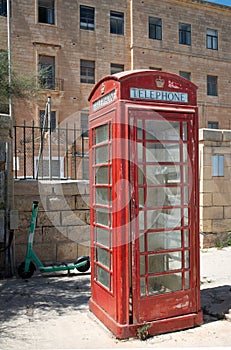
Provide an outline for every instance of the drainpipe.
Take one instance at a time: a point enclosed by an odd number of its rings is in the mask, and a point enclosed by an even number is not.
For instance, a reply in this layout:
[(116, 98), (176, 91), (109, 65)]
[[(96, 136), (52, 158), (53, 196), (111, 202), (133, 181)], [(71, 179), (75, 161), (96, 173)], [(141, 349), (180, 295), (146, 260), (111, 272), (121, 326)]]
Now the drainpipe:
[(133, 0), (130, 0), (130, 57), (131, 65), (130, 69), (133, 70), (134, 68), (133, 51), (134, 40), (133, 33)]
[[(7, 39), (8, 57), (8, 76), (9, 86), (11, 86), (11, 30), (10, 9), (10, 0), (7, 0)], [(12, 99), (10, 95), (9, 100), (9, 116), (12, 117)]]

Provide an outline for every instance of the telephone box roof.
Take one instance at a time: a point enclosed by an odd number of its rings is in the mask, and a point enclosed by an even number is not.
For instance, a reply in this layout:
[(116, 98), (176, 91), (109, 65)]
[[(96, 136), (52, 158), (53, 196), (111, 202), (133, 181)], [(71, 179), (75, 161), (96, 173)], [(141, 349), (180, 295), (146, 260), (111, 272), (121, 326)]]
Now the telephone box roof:
[(175, 74), (157, 70), (147, 69), (136, 69), (138, 70), (133, 70), (123, 71), (119, 73), (114, 74), (105, 76), (97, 82), (90, 93), (88, 100), (90, 101), (95, 92), (101, 84), (107, 81), (112, 80), (119, 82), (122, 82), (128, 79), (133, 78), (135, 79), (137, 75), (139, 78), (142, 74), (143, 77), (152, 75), (157, 76), (161, 76), (167, 78), (174, 78), (179, 81), (184, 85), (190, 86), (191, 89), (197, 89), (197, 86), (193, 83), (185, 78)]

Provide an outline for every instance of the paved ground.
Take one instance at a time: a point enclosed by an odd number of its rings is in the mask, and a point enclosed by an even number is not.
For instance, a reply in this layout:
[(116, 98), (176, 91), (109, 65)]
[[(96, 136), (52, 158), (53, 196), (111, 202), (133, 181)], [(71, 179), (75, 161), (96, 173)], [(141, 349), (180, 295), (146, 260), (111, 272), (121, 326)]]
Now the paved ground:
[(95, 317), (88, 309), (88, 300), (90, 296), (90, 275), (72, 274), (70, 276), (64, 275), (42, 276), (36, 273), (30, 280), (23, 280), (15, 278), (0, 281), (0, 349), (30, 350), (39, 349), (67, 349), (124, 348), (169, 348), (192, 347), (231, 347), (231, 322), (224, 318), (231, 307), (231, 247), (219, 250), (215, 248), (201, 251), (201, 298), (205, 322), (202, 326), (187, 330), (155, 336), (143, 341), (136, 339), (131, 339), (124, 341), (117, 340)]

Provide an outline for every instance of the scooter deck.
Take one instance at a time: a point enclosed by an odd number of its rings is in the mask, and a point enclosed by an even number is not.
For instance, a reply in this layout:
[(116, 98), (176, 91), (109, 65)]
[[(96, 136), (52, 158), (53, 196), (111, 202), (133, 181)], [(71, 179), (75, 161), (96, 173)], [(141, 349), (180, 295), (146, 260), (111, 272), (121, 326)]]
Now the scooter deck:
[(65, 264), (57, 265), (47, 266), (39, 267), (40, 272), (47, 272), (62, 271), (71, 270), (76, 269), (76, 268), (84, 265), (84, 263), (75, 264), (73, 263), (68, 263), (70, 264)]

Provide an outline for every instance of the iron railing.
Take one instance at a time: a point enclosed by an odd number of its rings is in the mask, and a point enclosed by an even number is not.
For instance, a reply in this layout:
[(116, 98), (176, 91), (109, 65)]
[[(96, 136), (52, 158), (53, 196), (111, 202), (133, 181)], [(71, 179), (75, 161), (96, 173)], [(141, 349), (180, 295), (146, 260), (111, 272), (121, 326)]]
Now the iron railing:
[(41, 127), (35, 126), (33, 121), (31, 126), (26, 125), (26, 121), (22, 126), (14, 126), (14, 139), (13, 162), (14, 178), (53, 179), (88, 179), (89, 162), (88, 161), (88, 131), (83, 129), (79, 129), (72, 125), (71, 127), (67, 124), (63, 127), (58, 126), (54, 131), (47, 127), (45, 132), (43, 132)]

